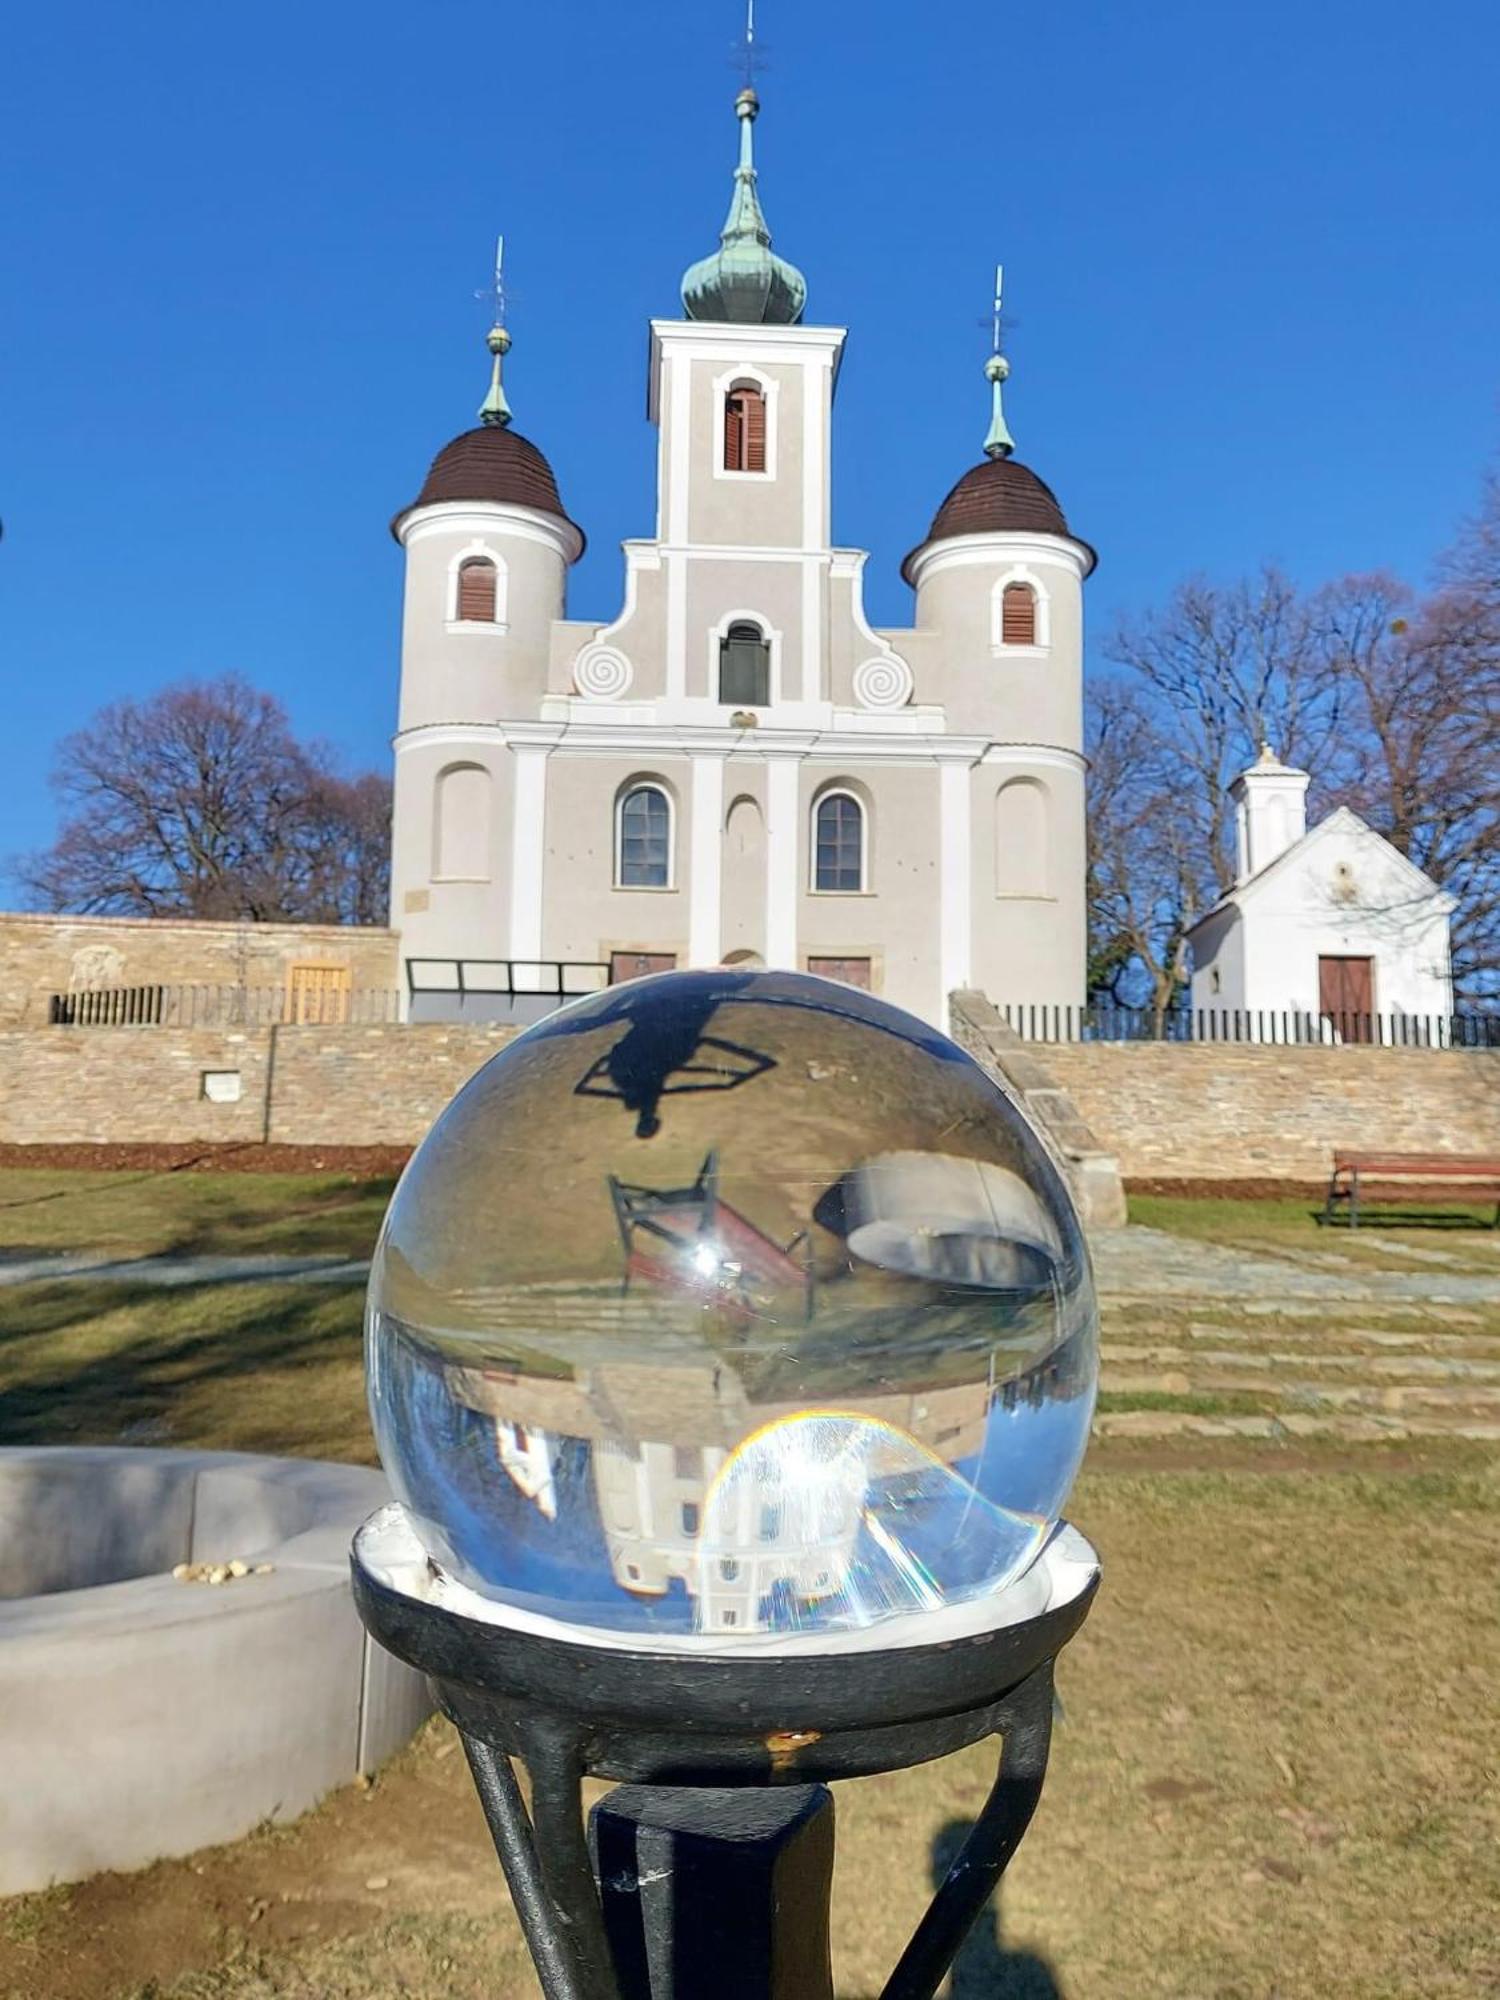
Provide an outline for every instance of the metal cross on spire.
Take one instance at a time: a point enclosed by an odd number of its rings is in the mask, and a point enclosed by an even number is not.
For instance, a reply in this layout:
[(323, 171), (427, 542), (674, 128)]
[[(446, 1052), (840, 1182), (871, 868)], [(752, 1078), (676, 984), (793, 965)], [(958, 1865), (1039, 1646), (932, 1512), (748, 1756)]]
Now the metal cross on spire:
[(504, 254), (505, 240), (502, 234), (497, 237), (494, 269), (491, 293), (494, 305), (494, 327), (506, 326), (507, 306), (504, 272)]
[(735, 44), (733, 54), (735, 66), (741, 71), (746, 89), (754, 91), (758, 77), (763, 74), (767, 66), (767, 53), (757, 36), (755, 0), (746, 0), (746, 29), (743, 39)]
[(507, 301), (504, 274), (504, 234), (497, 238), (492, 292), (494, 317), (487, 338), (487, 345), (493, 358), (490, 389), (479, 411), (482, 424), (492, 427), (507, 427), (513, 419), (502, 383), (503, 360), (511, 345), (511, 338), (506, 325)]
[(1010, 364), (1002, 352), (1005, 324), (1003, 312), (1003, 265), (997, 264), (991, 327), (992, 335), (992, 353), (985, 367), (986, 378), (992, 385), (992, 420), (984, 445), (985, 455), (992, 459), (1010, 458), (1016, 447), (1006, 425), (1003, 408), (1003, 385), (1010, 372)]

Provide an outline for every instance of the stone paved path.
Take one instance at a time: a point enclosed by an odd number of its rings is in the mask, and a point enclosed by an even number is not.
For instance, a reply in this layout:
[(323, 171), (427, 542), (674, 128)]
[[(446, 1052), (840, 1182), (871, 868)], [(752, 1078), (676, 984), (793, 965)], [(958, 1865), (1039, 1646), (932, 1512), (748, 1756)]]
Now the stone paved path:
[(1102, 1311), (1102, 1408), (1095, 1425), (1100, 1436), (1301, 1439), (1318, 1437), (1350, 1442), (1436, 1436), (1500, 1443), (1500, 1242), (1493, 1276), (1471, 1270), (1492, 1246), (1466, 1234), (1462, 1254), (1371, 1233), (1366, 1239), (1423, 1264), (1418, 1272), (1364, 1269), (1336, 1251), (1297, 1247), (1283, 1255), (1228, 1248), (1134, 1227), (1096, 1240), (1093, 1247)]
[(0, 1252), (0, 1288), (41, 1282), (80, 1281), (119, 1283), (165, 1288), (232, 1283), (299, 1282), (362, 1283), (369, 1275), (370, 1261), (304, 1256), (251, 1255), (235, 1256), (153, 1256), (121, 1259), (97, 1252), (71, 1252), (13, 1257)]
[[(1133, 1227), (1097, 1238), (1092, 1246), (1103, 1312), (1101, 1437), (1325, 1439), (1352, 1442), (1438, 1436), (1500, 1443), (1500, 1238), (1494, 1243), (1495, 1275), (1451, 1267), (1487, 1256), (1490, 1245), (1466, 1234), (1461, 1261), (1451, 1250), (1368, 1235), (1424, 1266), (1415, 1272), (1360, 1268), (1336, 1251), (1299, 1247), (1283, 1255), (1239, 1250)], [(267, 1255), (115, 1257), (99, 1251), (0, 1257), (0, 1288), (43, 1282), (92, 1281), (165, 1288), (266, 1282), (363, 1284), (368, 1260)]]
[[(1500, 1306), (1500, 1232), (1494, 1238), (1495, 1271), (1493, 1276), (1448, 1268), (1459, 1260), (1450, 1253), (1361, 1231), (1366, 1242), (1397, 1249), (1432, 1266), (1416, 1273), (1362, 1269), (1334, 1252), (1299, 1250), (1282, 1257), (1191, 1240), (1139, 1225), (1101, 1235), (1091, 1244), (1100, 1294), (1114, 1298), (1320, 1301), (1336, 1307), (1361, 1302), (1409, 1301), (1424, 1306), (1470, 1302)], [(1472, 1262), (1471, 1243), (1487, 1253), (1490, 1245), (1477, 1236), (1465, 1239), (1466, 1262)]]

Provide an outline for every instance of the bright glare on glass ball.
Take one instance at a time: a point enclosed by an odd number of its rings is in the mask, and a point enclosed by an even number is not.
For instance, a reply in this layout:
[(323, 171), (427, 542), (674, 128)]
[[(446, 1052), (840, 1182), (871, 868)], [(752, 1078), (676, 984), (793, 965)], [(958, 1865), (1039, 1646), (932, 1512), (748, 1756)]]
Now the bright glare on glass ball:
[(393, 1199), (370, 1281), (366, 1357), (374, 1425), (386, 1471), (438, 1568), (493, 1600), (576, 1625), (649, 1636), (837, 1633), (995, 1592), (1031, 1564), (1059, 1517), (1087, 1440), (1097, 1374), (1097, 1313), (1087, 1251), (1066, 1189), (1029, 1125), (981, 1068), (944, 1036), (871, 996), (809, 976), (729, 970), (665, 975), (616, 987), (553, 1014), (502, 1051), (464, 1087), (417, 1152)]

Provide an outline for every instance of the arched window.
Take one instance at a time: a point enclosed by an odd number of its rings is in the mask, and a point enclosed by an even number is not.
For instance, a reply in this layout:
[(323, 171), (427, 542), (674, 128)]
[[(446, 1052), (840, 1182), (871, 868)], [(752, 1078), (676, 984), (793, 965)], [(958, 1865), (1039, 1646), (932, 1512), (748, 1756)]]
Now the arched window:
[(493, 624), (496, 620), (497, 590), (497, 574), (495, 564), (486, 557), (473, 557), (462, 562), (458, 575), (457, 617), (460, 622)]
[(865, 888), (865, 815), (861, 803), (850, 793), (840, 791), (824, 794), (816, 805), (814, 819), (814, 890), (832, 893), (860, 893)]
[(628, 888), (667, 888), (671, 883), (672, 808), (665, 792), (654, 784), (641, 784), (628, 789), (619, 801), (616, 848), (616, 885)]
[(1005, 586), (1002, 598), (1001, 640), (1004, 645), (1031, 646), (1037, 644), (1037, 604), (1035, 590), (1027, 583), (1012, 583)]
[(759, 386), (747, 382), (732, 386), (725, 397), (724, 418), (724, 469), (735, 472), (764, 473), (767, 468), (767, 410), (765, 394)]
[(724, 706), (757, 707), (768, 705), (770, 698), (770, 643), (758, 626), (748, 622), (737, 622), (730, 626), (720, 645), (719, 700)]

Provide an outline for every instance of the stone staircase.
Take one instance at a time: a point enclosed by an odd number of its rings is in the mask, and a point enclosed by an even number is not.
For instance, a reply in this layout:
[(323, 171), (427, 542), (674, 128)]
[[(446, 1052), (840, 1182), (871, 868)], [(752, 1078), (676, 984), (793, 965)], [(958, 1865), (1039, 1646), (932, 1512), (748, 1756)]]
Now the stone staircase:
[(1123, 1228), (1127, 1219), (1126, 1197), (1117, 1162), (1094, 1135), (1068, 1093), (1037, 1058), (1034, 1045), (1027, 1044), (1005, 1024), (986, 995), (967, 988), (950, 995), (950, 1033), (1029, 1115), (1066, 1179), (1086, 1228), (1091, 1232)]

